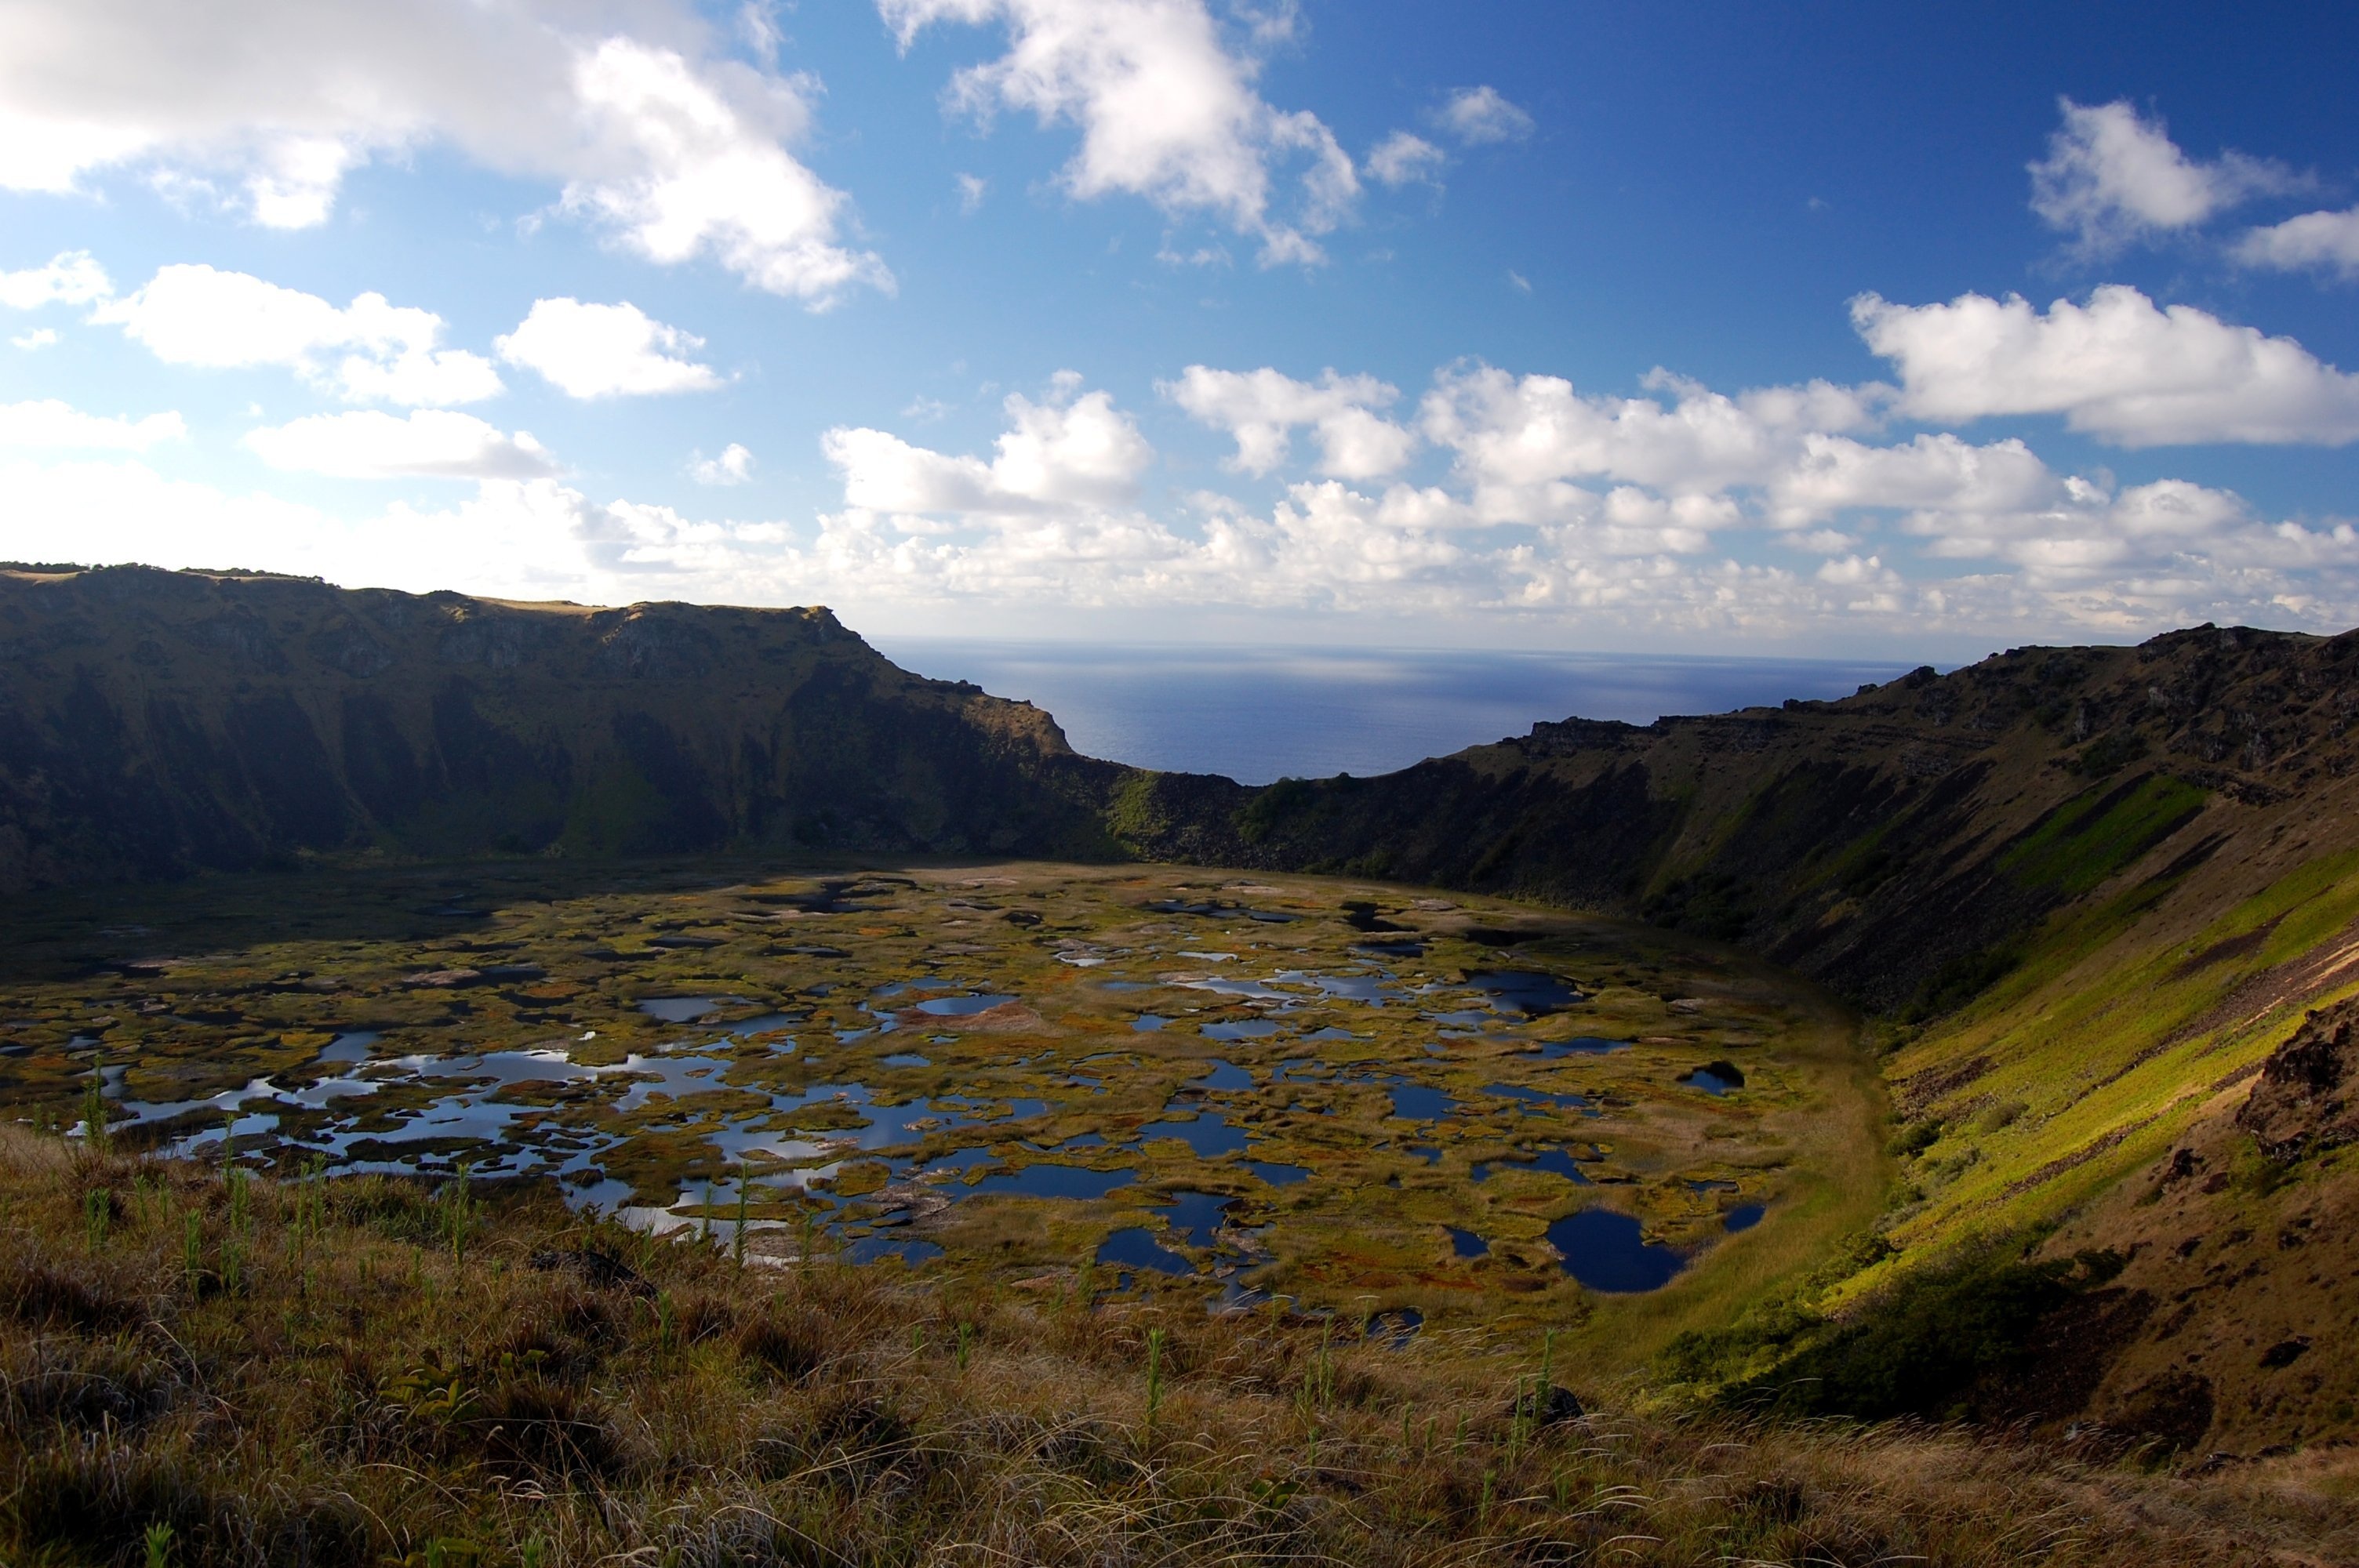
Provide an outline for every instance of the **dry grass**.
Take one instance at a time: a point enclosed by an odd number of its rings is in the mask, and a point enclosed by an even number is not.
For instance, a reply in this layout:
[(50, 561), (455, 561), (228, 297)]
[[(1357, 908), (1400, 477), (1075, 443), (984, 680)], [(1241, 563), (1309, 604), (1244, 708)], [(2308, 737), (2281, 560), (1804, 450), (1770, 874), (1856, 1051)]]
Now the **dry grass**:
[[(2351, 1468), (2319, 1454), (2209, 1475), (2147, 1475), (1948, 1429), (1748, 1425), (1635, 1412), (1635, 1390), (1591, 1390), (1604, 1411), (1538, 1429), (1511, 1413), (1516, 1382), (1538, 1369), (1470, 1339), (1372, 1347), (1334, 1325), (917, 1286), (891, 1269), (738, 1270), (723, 1253), (586, 1224), (536, 1193), (506, 1194), (487, 1207), (379, 1179), (251, 1184), (241, 1198), (215, 1170), (81, 1155), (22, 1134), (0, 1140), (0, 1563), (144, 1563), (1124, 1564), (1335, 1563), (1368, 1568), (1500, 1563), (2140, 1564), (2349, 1561)], [(1150, 1416), (1147, 1336), (1159, 1328), (1161, 1384)]]

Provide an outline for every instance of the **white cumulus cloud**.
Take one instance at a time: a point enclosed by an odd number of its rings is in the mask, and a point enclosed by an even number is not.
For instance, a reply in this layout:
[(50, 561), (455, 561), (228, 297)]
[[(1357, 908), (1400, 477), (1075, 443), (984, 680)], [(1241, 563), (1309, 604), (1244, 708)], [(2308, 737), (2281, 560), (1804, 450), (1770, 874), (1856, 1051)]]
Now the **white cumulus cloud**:
[(653, 319), (631, 304), (589, 304), (569, 297), (537, 299), (516, 331), (495, 340), (495, 349), (504, 362), (533, 370), (570, 396), (584, 399), (707, 390), (722, 384), (712, 369), (686, 357), (702, 346), (702, 339)]
[(869, 427), (835, 427), (822, 437), (822, 453), (842, 474), (847, 505), (899, 518), (919, 529), (927, 517), (988, 520), (1096, 510), (1125, 504), (1135, 499), (1139, 479), (1154, 458), (1153, 449), (1105, 391), (1080, 393), (1078, 379), (1067, 374), (1047, 402), (1012, 395), (1005, 404), (1012, 427), (996, 440), (994, 459), (942, 454)]
[(2236, 258), (2249, 265), (2283, 270), (2318, 269), (2333, 271), (2345, 279), (2359, 278), (2359, 207), (2335, 211), (2315, 211), (2299, 215), (2274, 225), (2249, 230), (2234, 249)]
[(184, 421), (177, 412), (164, 412), (136, 420), (122, 416), (93, 416), (54, 398), (0, 406), (0, 447), (37, 449), (103, 449), (144, 451), (162, 441), (183, 439), (187, 434)]
[(713, 486), (730, 486), (744, 483), (751, 478), (755, 464), (753, 453), (742, 444), (731, 443), (716, 458), (705, 459), (699, 454), (691, 459), (690, 476), (697, 483)]
[(51, 346), (60, 341), (60, 335), (54, 329), (41, 328), (11, 337), (10, 341), (16, 347), (24, 351), (30, 351)]
[[(843, 197), (786, 151), (782, 142), (800, 135), (809, 118), (805, 82), (767, 78), (743, 79), (729, 71), (700, 73), (680, 53), (611, 38), (575, 63), (571, 84), (596, 151), (592, 168), (567, 183), (565, 204), (606, 218), (627, 247), (660, 264), (677, 264), (706, 253), (759, 288), (826, 305), (855, 283), (890, 289), (891, 275), (875, 255), (848, 250), (835, 243)], [(720, 83), (733, 77), (740, 84), (733, 96)]]
[(1976, 447), (1951, 433), (1921, 434), (1901, 446), (1875, 446), (1843, 436), (1815, 432), (1803, 437), (1799, 453), (1770, 476), (1765, 487), (1774, 518), (1780, 526), (1799, 527), (1861, 508), (1983, 514), (2019, 511), (2049, 503), (2063, 493), (2063, 485), (2042, 460), (2018, 439)]
[(526, 432), (510, 435), (473, 416), (444, 410), (417, 410), (401, 418), (375, 409), (309, 416), (248, 432), (244, 443), (271, 466), (287, 470), (354, 479), (416, 477), (517, 480), (546, 477), (556, 469), (549, 454)]
[(1757, 390), (1731, 396), (1658, 371), (1648, 378), (1651, 388), (1669, 398), (1582, 395), (1564, 378), (1543, 375), (1516, 376), (1485, 364), (1444, 372), (1424, 400), (1419, 416), (1426, 438), (1455, 452), (1455, 466), (1478, 513), (1500, 522), (1539, 523), (1583, 514), (1595, 499), (1572, 482), (1592, 479), (1640, 486), (1671, 494), (1714, 494), (1736, 486), (1763, 484), (1791, 461), (1806, 435), (1861, 427), (1874, 419), (1875, 390), (1836, 387), (1824, 383)]
[(814, 83), (729, 59), (726, 38), (681, 0), (614, 0), (592, 7), (558, 0), (226, 0), (201, 5), (91, 0), (82, 5), (0, 6), (0, 189), (71, 193), (108, 170), (131, 170), (186, 194), (211, 195), (266, 227), (307, 228), (329, 220), (349, 173), (376, 159), (438, 146), (502, 174), (555, 184), (566, 210), (587, 216), (625, 247), (664, 265), (707, 255), (759, 288), (823, 305), (855, 285), (891, 286), (882, 261), (842, 243), (844, 200), (791, 151), (808, 135)]
[(1396, 187), (1420, 182), (1436, 182), (1446, 158), (1440, 148), (1425, 139), (1405, 130), (1396, 130), (1370, 150), (1364, 166), (1369, 176), (1385, 185)]
[(110, 297), (114, 287), (104, 269), (86, 252), (61, 253), (43, 266), (0, 273), (0, 304), (17, 309), (33, 309), (50, 303), (86, 304)]
[[(1173, 214), (1207, 213), (1259, 240), (1264, 265), (1317, 262), (1324, 255), (1316, 241), (1347, 215), (1359, 192), (1356, 170), (1327, 126), (1310, 113), (1276, 110), (1254, 88), (1258, 60), (1228, 46), (1204, 0), (878, 0), (879, 12), (906, 49), (923, 28), (939, 22), (1005, 26), (1010, 43), (1006, 56), (962, 70), (950, 84), (949, 102), (984, 121), (1000, 109), (1031, 113), (1041, 124), (1078, 125), (1082, 144), (1060, 178), (1069, 193), (1083, 200), (1117, 193), (1144, 197)], [(1284, 217), (1276, 212), (1275, 168), (1300, 163), (1299, 196)], [(1247, 42), (1271, 42), (1289, 29), (1261, 27)]]
[(1472, 145), (1502, 143), (1527, 138), (1536, 127), (1531, 114), (1487, 84), (1458, 90), (1434, 114), (1436, 123), (1463, 144)]
[(1364, 479), (1394, 472), (1406, 463), (1417, 445), (1414, 433), (1373, 411), (1397, 401), (1397, 389), (1369, 375), (1342, 376), (1330, 368), (1316, 384), (1296, 380), (1268, 367), (1250, 372), (1220, 371), (1199, 364), (1188, 366), (1177, 382), (1160, 384), (1158, 390), (1201, 423), (1231, 435), (1237, 445), (1231, 467), (1254, 475), (1266, 474), (1288, 460), (1293, 429), (1312, 428), (1321, 449), (1320, 471), (1338, 478)]
[(2226, 322), (2190, 306), (2158, 307), (2133, 287), (2109, 286), (2096, 289), (2085, 305), (2058, 299), (2043, 314), (2018, 296), (2001, 300), (1970, 293), (1945, 304), (1901, 307), (1867, 294), (1853, 301), (1854, 321), (1871, 350), (1894, 362), (1901, 375), (1903, 409), (1928, 420), (1964, 420), (2000, 415), (2061, 414), (2070, 427), (2128, 447), (2199, 442), (2342, 444), (2359, 438), (2359, 380), (2317, 360), (2296, 341)]
[(2169, 138), (2161, 120), (2143, 117), (2126, 100), (2085, 106), (2066, 98), (2059, 101), (2063, 122), (2050, 138), (2047, 157), (2027, 167), (2033, 180), (2032, 210), (2050, 226), (2073, 234), (2076, 245), (2086, 254), (2104, 254), (2154, 235), (2194, 228), (2254, 196), (2297, 188), (2300, 181), (2282, 166), (2231, 151), (2210, 162), (2191, 161)]
[(381, 294), (364, 293), (342, 308), (319, 297), (205, 265), (176, 264), (163, 267), (143, 289), (99, 306), (92, 319), (116, 325), (168, 363), (212, 368), (281, 366), (350, 401), (381, 400), (413, 406), (472, 402), (495, 395), (503, 386), (491, 362), (473, 352), (438, 348), (445, 323), (424, 308), (393, 307)]

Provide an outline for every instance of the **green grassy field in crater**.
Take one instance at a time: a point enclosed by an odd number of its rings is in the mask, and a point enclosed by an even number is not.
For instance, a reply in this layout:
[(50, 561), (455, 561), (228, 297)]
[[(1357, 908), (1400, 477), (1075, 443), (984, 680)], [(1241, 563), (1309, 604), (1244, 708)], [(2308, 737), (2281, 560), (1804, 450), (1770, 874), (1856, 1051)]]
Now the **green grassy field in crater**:
[(100, 1081), (118, 1142), (215, 1157), (231, 1133), (240, 1160), (276, 1167), (553, 1179), (572, 1202), (655, 1230), (693, 1227), (777, 1264), (812, 1249), (1039, 1292), (1192, 1292), (1236, 1305), (1273, 1297), (1354, 1315), (1411, 1308), (1430, 1324), (1576, 1327), (1597, 1356), (1624, 1364), (1816, 1261), (1881, 1205), (1879, 1100), (1849, 1015), (1802, 984), (1726, 951), (1619, 923), (1343, 880), (1029, 864), (853, 870), (812, 878), (699, 865), (591, 869), (518, 862), (487, 868), (352, 870), (52, 901), (16, 911), (0, 999), (0, 1108), (33, 1124), (73, 1129)]

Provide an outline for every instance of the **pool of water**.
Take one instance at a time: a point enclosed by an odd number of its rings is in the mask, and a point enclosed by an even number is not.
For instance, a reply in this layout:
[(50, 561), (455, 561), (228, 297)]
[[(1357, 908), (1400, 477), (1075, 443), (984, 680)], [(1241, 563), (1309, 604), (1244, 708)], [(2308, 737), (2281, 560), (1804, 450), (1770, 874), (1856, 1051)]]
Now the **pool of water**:
[(1251, 1019), (1202, 1025), (1199, 1033), (1207, 1038), (1224, 1041), (1245, 1041), (1268, 1038), (1281, 1033), (1283, 1026), (1276, 1022), (1264, 1019)]
[(1560, 1255), (1563, 1271), (1586, 1288), (1603, 1293), (1639, 1293), (1660, 1289), (1683, 1270), (1688, 1260), (1676, 1248), (1645, 1241), (1640, 1220), (1608, 1209), (1588, 1208), (1553, 1222), (1547, 1229), (1547, 1239)]
[(1187, 1259), (1162, 1247), (1154, 1230), (1145, 1227), (1128, 1227), (1112, 1232), (1095, 1251), (1094, 1260), (1098, 1264), (1136, 1270), (1148, 1270), (1177, 1276), (1193, 1275), (1196, 1267)]
[(1173, 1021), (1169, 1017), (1153, 1014), (1142, 1014), (1133, 1021), (1132, 1027), (1135, 1032), (1150, 1033), (1160, 1031)]
[(1144, 907), (1158, 914), (1181, 914), (1208, 919), (1224, 919), (1242, 918), (1266, 924), (1291, 924), (1301, 917), (1288, 913), (1259, 910), (1222, 901), (1182, 902), (1174, 899), (1149, 902)]
[(1593, 1036), (1579, 1036), (1567, 1040), (1538, 1043), (1529, 1052), (1544, 1060), (1560, 1059), (1576, 1054), (1602, 1055), (1631, 1048), (1629, 1041)]
[(1723, 1229), (1728, 1233), (1739, 1233), (1749, 1229), (1760, 1223), (1766, 1214), (1766, 1206), (1758, 1203), (1735, 1206), (1727, 1212), (1723, 1220)]
[(669, 997), (642, 999), (637, 1004), (641, 1011), (662, 1022), (673, 1023), (691, 1023), (717, 1011), (730, 999), (712, 997)]
[(1538, 1171), (1559, 1175), (1579, 1185), (1591, 1185), (1591, 1182), (1569, 1150), (1558, 1146), (1529, 1154), (1504, 1157), (1495, 1161), (1475, 1163), (1470, 1170), (1471, 1180), (1478, 1183), (1488, 1180), (1495, 1171), (1506, 1168)]
[(1213, 1058), (1209, 1065), (1209, 1070), (1203, 1077), (1192, 1081), (1189, 1087), (1218, 1091), (1250, 1091), (1255, 1084), (1250, 1073), (1222, 1058)]
[[(726, 1032), (731, 1037), (750, 1038), (779, 1032), (809, 1022), (809, 1013), (771, 1012), (727, 1025)], [(785, 1048), (791, 1051), (794, 1043), (788, 1042)]]
[(917, 1238), (904, 1237), (886, 1233), (870, 1235), (846, 1243), (839, 1254), (843, 1261), (855, 1264), (871, 1264), (895, 1258), (908, 1267), (915, 1267), (942, 1256), (943, 1249), (938, 1244)]
[(969, 1016), (1016, 1001), (1018, 998), (1006, 994), (973, 994), (965, 996), (929, 999), (917, 1003), (917, 1011), (934, 1016)]
[(1351, 951), (1374, 957), (1401, 959), (1422, 957), (1428, 950), (1426, 942), (1414, 939), (1387, 939), (1357, 942), (1351, 945)]
[[(381, 1037), (376, 1032), (356, 1031), (338, 1034), (319, 1054), (316, 1060), (320, 1065), (356, 1065), (369, 1060), (372, 1048)], [(121, 1074), (119, 1069), (107, 1069), (116, 1075), (114, 1081), (119, 1083)]]
[(1680, 1082), (1715, 1097), (1742, 1089), (1745, 1082), (1743, 1073), (1731, 1064), (1715, 1063), (1694, 1069), (1681, 1077)]
[(1284, 1005), (1299, 1004), (1303, 999), (1297, 994), (1276, 989), (1263, 980), (1243, 978), (1231, 979), (1217, 977), (1180, 982), (1185, 989), (1210, 992), (1245, 1000), (1273, 1002)]
[(1155, 1212), (1163, 1217), (1167, 1227), (1185, 1245), (1200, 1249), (1210, 1249), (1214, 1245), (1217, 1233), (1225, 1221), (1227, 1209), (1235, 1200), (1223, 1195), (1188, 1191), (1173, 1192), (1169, 1202), (1156, 1207)]
[(1455, 1114), (1460, 1103), (1444, 1089), (1394, 1080), (1388, 1087), (1392, 1116), (1403, 1119), (1427, 1121), (1446, 1119)]
[(1490, 1250), (1489, 1245), (1484, 1238), (1470, 1230), (1453, 1227), (1446, 1227), (1454, 1256), (1462, 1259), (1478, 1259), (1487, 1256)]
[(1519, 1086), (1493, 1083), (1483, 1086), (1483, 1093), (1521, 1102), (1525, 1104), (1557, 1108), (1588, 1109), (1592, 1103), (1583, 1094), (1567, 1092), (1554, 1093)]
[(1059, 1163), (1042, 1162), (985, 1177), (952, 1195), (1008, 1195), (1033, 1197), (1096, 1200), (1136, 1181), (1136, 1170), (1124, 1167), (1107, 1171)]
[(1279, 1188), (1307, 1180), (1312, 1173), (1309, 1168), (1287, 1163), (1246, 1160), (1238, 1162), (1246, 1170), (1269, 1185)]
[(1201, 1111), (1191, 1120), (1163, 1119), (1141, 1125), (1137, 1133), (1141, 1142), (1161, 1138), (1177, 1139), (1184, 1142), (1200, 1158), (1209, 1159), (1243, 1152), (1248, 1147), (1249, 1136), (1243, 1128), (1230, 1126), (1220, 1112)]
[(1279, 971), (1273, 983), (1314, 989), (1325, 999), (1349, 1000), (1379, 1007), (1400, 998), (1402, 993), (1381, 975), (1332, 974), (1295, 969)]
[(1488, 995), (1494, 1011), (1527, 1017), (1540, 1017), (1557, 1012), (1583, 1000), (1581, 993), (1563, 979), (1549, 973), (1529, 970), (1506, 969), (1470, 973), (1467, 985)]

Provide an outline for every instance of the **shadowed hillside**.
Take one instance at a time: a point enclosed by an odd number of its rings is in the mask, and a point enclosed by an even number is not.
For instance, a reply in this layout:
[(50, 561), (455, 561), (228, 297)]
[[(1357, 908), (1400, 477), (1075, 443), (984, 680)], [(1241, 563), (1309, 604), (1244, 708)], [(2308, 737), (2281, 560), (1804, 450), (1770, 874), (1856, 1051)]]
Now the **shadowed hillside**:
[(727, 849), (1103, 853), (1109, 849), (1088, 801), (1069, 788), (1107, 770), (1075, 758), (1048, 714), (961, 685), (924, 680), (894, 667), (823, 610), (758, 611), (657, 604), (610, 610), (333, 588), (310, 579), (120, 568), (0, 573), (0, 890), (279, 864), (302, 852), (654, 854)]
[(1291, 780), (1255, 791), (1197, 776), (1143, 776), (1126, 787), (1115, 826), (1144, 850), (1238, 865), (1336, 870), (1613, 910), (1744, 944), (1879, 1009), (1953, 1006), (2007, 965), (2014, 936), (2169, 844), (2151, 871), (2180, 879), (2256, 826), (2275, 824), (2289, 797), (2335, 797), (2359, 746), (2347, 733), (2359, 707), (2359, 637), (2321, 639), (2205, 627), (2127, 648), (2018, 649), (1943, 677), (1928, 669), (1850, 698), (1636, 725), (1571, 719), (1376, 779)]

